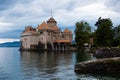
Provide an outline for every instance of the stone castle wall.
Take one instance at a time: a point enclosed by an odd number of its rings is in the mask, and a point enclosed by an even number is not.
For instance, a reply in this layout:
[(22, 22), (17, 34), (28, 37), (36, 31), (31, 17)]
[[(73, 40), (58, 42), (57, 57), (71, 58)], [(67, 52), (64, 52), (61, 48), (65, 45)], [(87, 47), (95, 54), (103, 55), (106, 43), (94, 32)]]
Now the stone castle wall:
[[(46, 49), (55, 50), (59, 50), (57, 49), (61, 50), (65, 50), (66, 49), (65, 45), (71, 43), (72, 41), (72, 35), (71, 31), (70, 31), (67, 29), (64, 31), (63, 32), (61, 31), (60, 30), (56, 25), (57, 22), (50, 18), (50, 22), (49, 20), (47, 21), (48, 23), (47, 25), (44, 21), (41, 25), (38, 25), (38, 28), (35, 29), (31, 27), (26, 27), (24, 31), (21, 35), (21, 50), (24, 49), (22, 50), (27, 49), (27, 50), (30, 49), (41, 49), (39, 50), (43, 49), (48, 50)], [(51, 21), (52, 20), (54, 21)]]

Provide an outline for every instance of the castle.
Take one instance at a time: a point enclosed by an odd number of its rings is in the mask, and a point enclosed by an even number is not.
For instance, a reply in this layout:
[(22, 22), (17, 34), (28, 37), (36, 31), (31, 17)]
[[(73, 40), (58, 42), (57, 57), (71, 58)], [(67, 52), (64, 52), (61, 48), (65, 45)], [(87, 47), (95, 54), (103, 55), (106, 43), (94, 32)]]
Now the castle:
[(20, 39), (21, 43), (20, 50), (69, 50), (69, 44), (73, 43), (72, 42), (72, 32), (66, 28), (64, 31), (61, 31), (57, 25), (57, 21), (52, 17), (46, 22), (43, 22), (43, 23), (37, 26), (37, 28), (33, 28), (30, 26), (25, 27), (25, 29), (21, 34), (21, 41)]

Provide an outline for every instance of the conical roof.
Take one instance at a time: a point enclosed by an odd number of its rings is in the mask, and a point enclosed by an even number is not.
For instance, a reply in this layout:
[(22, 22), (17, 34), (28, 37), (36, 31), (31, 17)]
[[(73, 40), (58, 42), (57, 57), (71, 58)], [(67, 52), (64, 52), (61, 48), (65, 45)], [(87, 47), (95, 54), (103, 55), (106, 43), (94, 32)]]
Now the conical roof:
[(30, 27), (32, 26), (27, 26), (23, 32), (23, 33), (30, 32), (35, 32), (36, 30), (37, 29)]
[(56, 22), (54, 18), (52, 17), (50, 18), (49, 18), (47, 22)]
[(69, 31), (67, 27), (64, 31), (66, 33), (71, 32), (70, 29)]

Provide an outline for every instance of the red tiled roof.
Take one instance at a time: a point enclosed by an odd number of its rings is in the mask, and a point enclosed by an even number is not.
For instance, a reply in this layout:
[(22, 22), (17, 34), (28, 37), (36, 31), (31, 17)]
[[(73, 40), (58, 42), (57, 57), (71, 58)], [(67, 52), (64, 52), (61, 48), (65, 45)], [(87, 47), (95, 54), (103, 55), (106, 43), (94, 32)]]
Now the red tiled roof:
[(69, 31), (67, 27), (64, 31), (64, 32), (68, 32), (66, 33), (70, 32), (70, 29)]
[(23, 33), (30, 32), (35, 32), (37, 30), (31, 27), (32, 26), (27, 26), (29, 27), (26, 27), (24, 31), (23, 32)]
[(69, 30), (68, 29), (67, 27), (63, 32), (65, 33), (69, 33), (71, 34), (73, 33)]
[(52, 29), (55, 30), (59, 30), (58, 26), (53, 26)]
[(46, 29), (53, 29), (44, 22), (36, 28), (39, 30)]
[(68, 40), (56, 40), (53, 42), (64, 42), (68, 43), (72, 41)]

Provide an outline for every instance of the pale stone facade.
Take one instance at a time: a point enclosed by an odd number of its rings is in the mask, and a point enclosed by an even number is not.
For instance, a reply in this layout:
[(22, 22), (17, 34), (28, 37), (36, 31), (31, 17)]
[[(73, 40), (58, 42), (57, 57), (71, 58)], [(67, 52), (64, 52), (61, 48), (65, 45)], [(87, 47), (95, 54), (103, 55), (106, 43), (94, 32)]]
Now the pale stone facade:
[(26, 27), (24, 31), (21, 34), (21, 45), (20, 50), (68, 50), (69, 48), (69, 46), (67, 45), (71, 44), (72, 40), (72, 32), (70, 30), (66, 29), (63, 32), (58, 28), (57, 23), (53, 17), (51, 17), (47, 22), (43, 22), (43, 23), (37, 26), (37, 28), (33, 28), (30, 26)]

